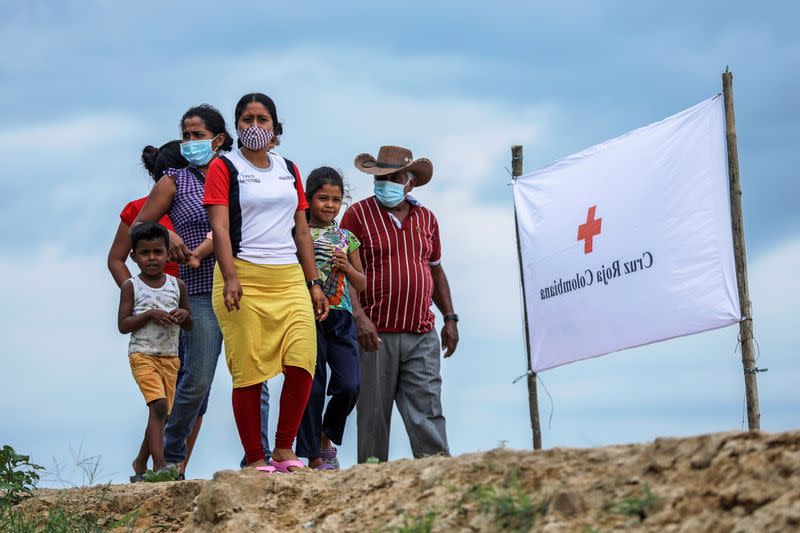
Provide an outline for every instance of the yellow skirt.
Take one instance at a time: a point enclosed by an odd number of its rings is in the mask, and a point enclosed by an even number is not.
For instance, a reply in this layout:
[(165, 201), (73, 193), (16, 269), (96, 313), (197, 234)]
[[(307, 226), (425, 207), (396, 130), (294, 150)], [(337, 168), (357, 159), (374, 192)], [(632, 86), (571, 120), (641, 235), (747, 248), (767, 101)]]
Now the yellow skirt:
[(240, 310), (227, 311), (224, 304), (224, 281), (218, 264), (214, 270), (212, 303), (223, 335), (227, 364), (232, 377), (234, 388), (244, 387), (265, 381), (281, 373), (286, 366), (295, 366), (305, 369), (314, 377), (316, 361), (316, 329), (311, 299), (306, 286), (302, 269), (299, 264), (285, 265), (261, 265), (234, 258), (234, 262), (243, 293), (240, 303)]

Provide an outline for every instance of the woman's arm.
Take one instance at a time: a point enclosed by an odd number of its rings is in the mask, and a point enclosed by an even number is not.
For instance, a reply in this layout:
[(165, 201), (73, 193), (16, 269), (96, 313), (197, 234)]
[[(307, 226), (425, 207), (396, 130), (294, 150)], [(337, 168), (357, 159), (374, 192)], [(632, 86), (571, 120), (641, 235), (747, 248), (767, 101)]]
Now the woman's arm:
[(234, 263), (229, 230), (229, 209), (227, 205), (219, 204), (206, 205), (213, 236), (213, 249), (224, 280), (224, 300), (226, 308), (231, 312), (234, 308), (239, 309), (239, 302), (243, 294)]
[(210, 232), (208, 237), (205, 238), (191, 253), (188, 262), (188, 266), (192, 268), (199, 268), (202, 260), (209, 256), (214, 252), (212, 239), (210, 236), (213, 234)]
[[(295, 213), (295, 227), (294, 238), (300, 263), (303, 270), (306, 281), (308, 282), (319, 278), (313, 250), (313, 244), (307, 223), (305, 210), (300, 210)], [(319, 285), (313, 285), (310, 290), (311, 297), (315, 312), (316, 319), (321, 321), (328, 317), (328, 301)], [(216, 241), (216, 234), (213, 239)]]
[[(167, 214), (171, 208), (177, 190), (174, 177), (167, 175), (160, 179), (152, 189), (146, 202), (131, 227), (132, 228), (143, 222), (157, 222)], [(170, 230), (170, 247), (169, 254), (171, 260), (181, 263), (187, 263), (191, 252), (180, 237), (174, 232)]]
[(127, 259), (131, 250), (131, 242), (129, 236), (129, 226), (120, 221), (116, 234), (109, 251), (107, 262), (108, 269), (117, 285), (121, 287), (124, 282), (132, 277), (132, 276), (126, 264)]

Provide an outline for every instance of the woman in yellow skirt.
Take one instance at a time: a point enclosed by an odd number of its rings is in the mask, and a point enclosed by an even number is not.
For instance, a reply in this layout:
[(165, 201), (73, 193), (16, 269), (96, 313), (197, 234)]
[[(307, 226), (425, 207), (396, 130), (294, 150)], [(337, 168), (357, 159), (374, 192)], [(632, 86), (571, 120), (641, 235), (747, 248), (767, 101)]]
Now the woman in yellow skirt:
[(328, 305), (317, 273), (312, 242), (305, 215), (307, 204), (299, 171), (294, 163), (268, 150), (282, 132), (274, 102), (265, 94), (253, 93), (242, 96), (235, 109), (239, 149), (217, 158), (211, 164), (206, 178), (204, 201), (208, 211), (217, 263), (213, 286), (213, 306), (223, 334), (227, 362), (233, 381), (233, 412), (248, 464), (267, 471), (261, 438), (260, 395), (262, 383), (282, 372), (284, 380), (271, 467), (282, 473), (303, 467), (292, 448), (308, 400), (316, 363), (316, 330), (314, 320), (324, 320), (328, 312)]

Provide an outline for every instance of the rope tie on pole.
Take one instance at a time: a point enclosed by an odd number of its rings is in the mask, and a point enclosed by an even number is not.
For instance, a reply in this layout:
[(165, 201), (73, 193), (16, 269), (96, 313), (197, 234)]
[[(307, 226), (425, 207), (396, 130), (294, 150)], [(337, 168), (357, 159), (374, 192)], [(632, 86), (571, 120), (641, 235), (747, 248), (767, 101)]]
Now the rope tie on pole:
[(550, 400), (551, 406), (550, 413), (548, 419), (548, 429), (550, 428), (554, 411), (554, 403), (551, 395), (545, 385), (540, 376), (532, 370), (528, 370), (527, 372), (517, 377), (512, 381), (512, 385), (517, 383), (524, 378), (531, 376), (535, 376), (536, 379), (541, 385)]
[(512, 382), (512, 384), (516, 384), (517, 383), (522, 379), (528, 376), (531, 376), (535, 374), (532, 370), (528, 370), (527, 372), (515, 378)]

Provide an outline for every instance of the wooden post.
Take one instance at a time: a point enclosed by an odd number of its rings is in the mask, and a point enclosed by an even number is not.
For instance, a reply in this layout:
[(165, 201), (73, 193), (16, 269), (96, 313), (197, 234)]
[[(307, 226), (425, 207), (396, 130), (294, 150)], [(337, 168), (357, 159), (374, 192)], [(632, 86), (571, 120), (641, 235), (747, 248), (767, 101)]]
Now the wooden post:
[[(525, 343), (526, 349), (528, 398), (531, 424), (533, 436), (533, 446), (535, 450), (541, 449), (541, 435), (538, 406), (536, 374), (532, 371), (531, 362), (531, 355), (530, 334), (528, 322), (527, 303), (525, 291), (525, 284), (517, 216), (515, 207), (514, 212), (515, 232), (521, 283), (522, 288)], [(511, 147), (512, 157), (512, 177), (522, 176), (523, 168), (523, 146), (516, 145)]]
[(729, 178), (730, 199), (734, 250), (738, 289), (742, 318), (740, 325), (740, 337), (745, 386), (748, 423), (749, 430), (755, 431), (760, 429), (760, 412), (757, 383), (757, 372), (754, 347), (752, 310), (749, 294), (741, 198), (741, 192), (732, 85), (732, 74), (726, 70), (722, 76)]

